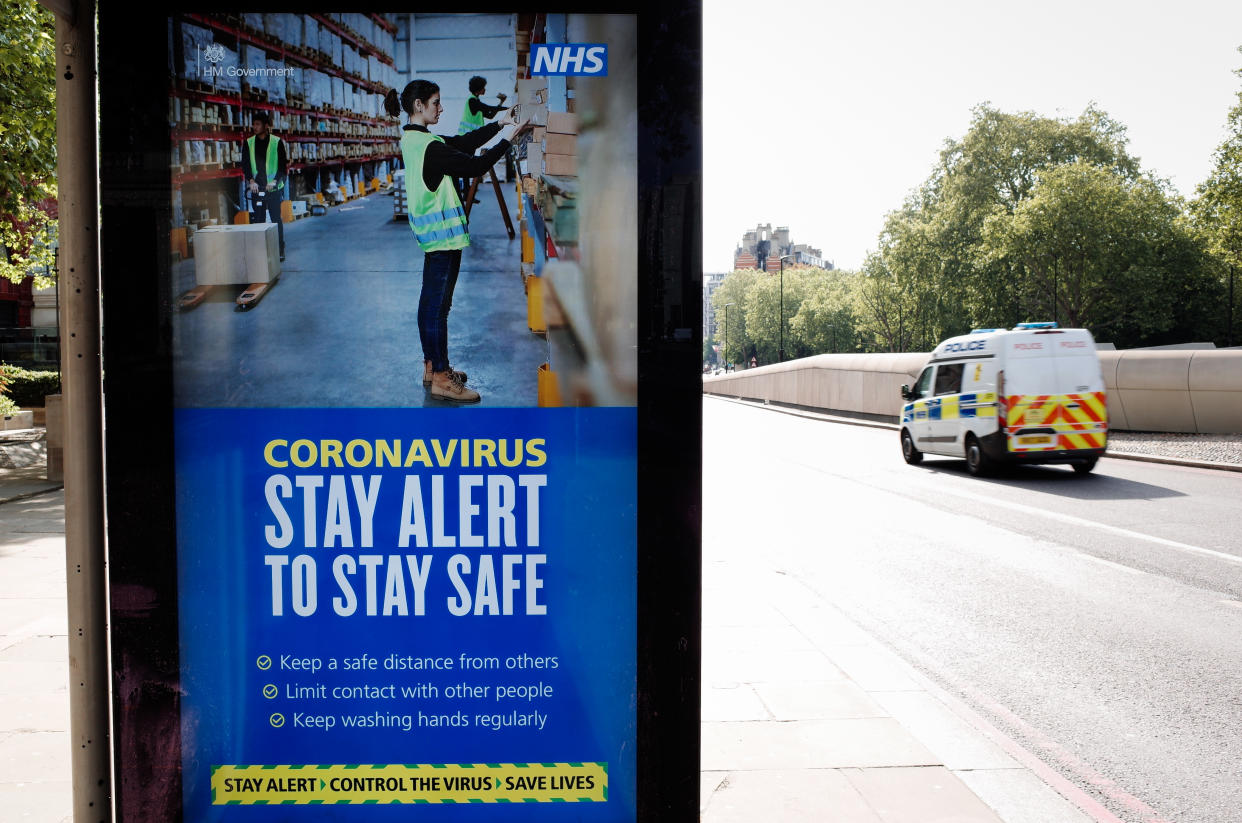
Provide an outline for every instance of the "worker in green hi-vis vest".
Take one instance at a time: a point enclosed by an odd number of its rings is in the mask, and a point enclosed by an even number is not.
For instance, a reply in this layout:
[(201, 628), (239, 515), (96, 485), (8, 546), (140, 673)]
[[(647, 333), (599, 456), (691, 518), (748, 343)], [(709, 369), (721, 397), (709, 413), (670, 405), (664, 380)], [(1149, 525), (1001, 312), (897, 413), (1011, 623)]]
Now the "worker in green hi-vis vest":
[(264, 223), (269, 218), (278, 225), (279, 250), (280, 261), (285, 261), (285, 245), (281, 210), (288, 169), (287, 153), (283, 141), (270, 133), (270, 116), (260, 110), (252, 118), (252, 136), (245, 140), (242, 153), (242, 166), (250, 203), (250, 223)]
[[(466, 385), (467, 373), (451, 368), (448, 355), (448, 317), (460, 268), (463, 249), (470, 245), (467, 216), (452, 179), (479, 176), (506, 154), (511, 140), (526, 131), (530, 123), (514, 124), (510, 113), (499, 120), (463, 135), (444, 137), (430, 133), (429, 127), (437, 123), (443, 110), (439, 88), (436, 84), (422, 79), (410, 82), (400, 94), (392, 88), (384, 100), (385, 110), (395, 118), (404, 110), (408, 117), (400, 140), (404, 165), (408, 217), (415, 239), (424, 254), (421, 290), (417, 313), (417, 323), (424, 356), (423, 382), (433, 398), (454, 403), (478, 403), (480, 394)], [(503, 138), (484, 153), (474, 157), (474, 152), (498, 134)]]
[(501, 105), (493, 106), (485, 103), (480, 99), (486, 92), (487, 79), (480, 76), (472, 76), (469, 81), (468, 86), (470, 95), (466, 101), (458, 130), (459, 135), (467, 133), (483, 126), (486, 119), (491, 119), (504, 110), (503, 104), (507, 98), (505, 94), (498, 92), (497, 97)]
[[(472, 76), (468, 83), (470, 95), (465, 102), (458, 128), (458, 135), (463, 135), (482, 127), (487, 119), (491, 119), (504, 110), (504, 105), (493, 106), (485, 103), (480, 99), (486, 92), (487, 79), (481, 76)], [(459, 196), (465, 198), (471, 180), (462, 178), (457, 181)], [(506, 99), (506, 95), (498, 92), (497, 98), (502, 105)]]

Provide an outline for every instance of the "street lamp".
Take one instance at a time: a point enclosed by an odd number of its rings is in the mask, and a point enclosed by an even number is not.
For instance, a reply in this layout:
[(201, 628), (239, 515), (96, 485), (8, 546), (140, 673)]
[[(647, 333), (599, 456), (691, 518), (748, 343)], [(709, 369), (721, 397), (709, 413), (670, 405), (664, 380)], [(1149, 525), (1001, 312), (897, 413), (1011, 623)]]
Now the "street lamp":
[(724, 304), (725, 325), (724, 334), (724, 350), (725, 370), (727, 374), (729, 370), (728, 345), (728, 308), (737, 304), (734, 302), (731, 302)]
[(783, 310), (783, 272), (786, 260), (791, 259), (794, 255), (787, 255), (779, 257), (780, 265), (780, 324), (779, 335), (778, 362), (783, 362), (785, 358), (783, 343), (784, 317)]

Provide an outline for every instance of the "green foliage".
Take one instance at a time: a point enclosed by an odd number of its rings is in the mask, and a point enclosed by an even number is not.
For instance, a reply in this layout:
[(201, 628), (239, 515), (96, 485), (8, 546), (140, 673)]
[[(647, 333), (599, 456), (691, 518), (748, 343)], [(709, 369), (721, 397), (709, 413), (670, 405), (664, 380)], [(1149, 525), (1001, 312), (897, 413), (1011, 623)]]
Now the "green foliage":
[[(1213, 271), (1226, 295), (1225, 311), (1228, 323), (1237, 316), (1242, 289), (1236, 282), (1242, 274), (1242, 89), (1236, 103), (1227, 116), (1227, 137), (1214, 152), (1215, 167), (1207, 180), (1198, 187), (1196, 200), (1191, 204), (1191, 220), (1212, 258)], [(1227, 344), (1236, 344), (1236, 338), (1231, 334)], [(1234, 72), (1242, 78), (1242, 68)], [(1234, 303), (1227, 303), (1231, 295)]]
[[(55, 70), (54, 16), (34, 0), (0, 0), (0, 275), (19, 282), (32, 266), (50, 265), (52, 252), (46, 243), (45, 231), (50, 220), (44, 204), (55, 195), (56, 155)], [(37, 286), (48, 285), (40, 277)]]
[(985, 221), (981, 249), (984, 259), (1005, 267), (1014, 277), (1014, 294), (1030, 316), (1056, 320), (1064, 325), (1089, 328), (1123, 348), (1138, 345), (1173, 329), (1184, 306), (1169, 300), (1169, 291), (1186, 279), (1200, 280), (1201, 264), (1196, 245), (1181, 218), (1182, 206), (1161, 184), (1147, 178), (1130, 179), (1111, 170), (1080, 160), (1046, 169), (1030, 192), (1011, 212), (997, 207)]
[(5, 416), (9, 416), (20, 409), (17, 405), (6, 393), (10, 381), (10, 377), (5, 370), (6, 367), (0, 366), (0, 415)]
[[(864, 285), (857, 293), (862, 309), (861, 324), (877, 349), (927, 351), (940, 340), (979, 327), (1007, 327), (1022, 321), (1051, 319), (1095, 329), (1099, 337), (1125, 347), (1163, 341), (1201, 326), (1205, 303), (1214, 293), (1197, 240), (1183, 219), (1184, 206), (1165, 183), (1143, 173), (1137, 159), (1128, 155), (1125, 127), (1092, 106), (1075, 119), (1048, 118), (1030, 112), (1004, 113), (985, 104), (976, 108), (969, 131), (960, 141), (948, 141), (931, 176), (902, 208), (889, 214), (876, 251), (864, 265)], [(1169, 300), (1174, 293), (1187, 299)]]
[[(826, 353), (860, 350), (856, 291), (860, 284), (860, 277), (855, 273), (802, 267), (785, 269), (783, 302), (784, 318), (784, 345), (786, 360)], [(724, 337), (724, 308), (728, 303), (728, 361), (738, 364), (748, 363), (753, 354), (761, 364), (778, 362), (781, 343), (782, 296), (780, 276), (754, 270), (737, 270), (727, 275), (712, 297), (722, 344)]]
[(761, 275), (756, 270), (736, 270), (727, 275), (712, 297), (714, 311), (717, 317), (723, 355), (726, 362), (740, 364), (744, 359), (748, 359), (747, 312), (746, 293)]
[(16, 211), (7, 215), (0, 215), (0, 276), (19, 283), (28, 276), (34, 276), (34, 288), (46, 288), (52, 284), (55, 264), (55, 248), (52, 242), (57, 223), (42, 205), (32, 205), (20, 199)]
[(33, 371), (10, 365), (0, 365), (0, 394), (9, 397), (17, 406), (28, 407), (44, 407), (44, 397), (61, 392), (60, 373), (53, 371)]
[[(1215, 166), (1210, 176), (1197, 190), (1198, 197), (1192, 206), (1192, 213), (1204, 230), (1212, 252), (1229, 265), (1242, 266), (1242, 91), (1238, 91), (1238, 103), (1230, 110), (1227, 120), (1228, 136), (1214, 152)], [(1242, 68), (1234, 72), (1242, 78)]]

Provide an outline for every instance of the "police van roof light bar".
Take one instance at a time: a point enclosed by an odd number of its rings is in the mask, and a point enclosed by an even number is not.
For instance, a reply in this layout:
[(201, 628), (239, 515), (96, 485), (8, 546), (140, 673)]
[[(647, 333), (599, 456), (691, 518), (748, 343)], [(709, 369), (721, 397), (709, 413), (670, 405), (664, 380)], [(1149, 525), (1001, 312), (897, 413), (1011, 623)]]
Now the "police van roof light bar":
[(979, 329), (973, 329), (969, 334), (979, 334), (990, 333), (1005, 330), (998, 328), (981, 328)]
[(1055, 329), (1060, 327), (1056, 321), (1045, 321), (1043, 322), (1030, 322), (1020, 323), (1015, 326), (1014, 330), (1049, 329)]

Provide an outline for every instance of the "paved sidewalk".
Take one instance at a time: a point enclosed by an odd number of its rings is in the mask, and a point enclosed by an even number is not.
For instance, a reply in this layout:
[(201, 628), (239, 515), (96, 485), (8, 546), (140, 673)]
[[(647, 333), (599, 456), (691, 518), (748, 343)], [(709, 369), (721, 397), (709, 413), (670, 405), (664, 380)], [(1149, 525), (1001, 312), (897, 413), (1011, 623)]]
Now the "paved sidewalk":
[[(761, 546), (708, 520), (704, 532), (703, 696), (700, 812), (703, 823), (736, 823), (768, 820), (866, 823), (1087, 823), (1091, 820), (1011, 755), (1016, 746), (975, 716), (862, 631), (809, 588), (768, 565)], [(1116, 819), (1104, 812), (1097, 820)]]
[(71, 804), (66, 587), (64, 549), (64, 497), (57, 484), (40, 483), (41, 467), (25, 469), (0, 469), (0, 502), (0, 811), (0, 819), (17, 823), (59, 823), (70, 820)]

